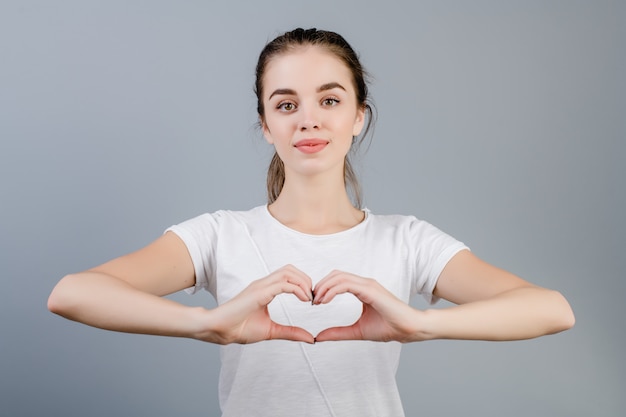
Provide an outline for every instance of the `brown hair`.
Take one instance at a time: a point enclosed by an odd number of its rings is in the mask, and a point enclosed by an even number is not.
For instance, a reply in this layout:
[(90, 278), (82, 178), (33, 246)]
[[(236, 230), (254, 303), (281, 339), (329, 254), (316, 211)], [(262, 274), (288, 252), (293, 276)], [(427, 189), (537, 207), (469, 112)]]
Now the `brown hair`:
[[(310, 45), (323, 47), (340, 59), (351, 71), (358, 105), (362, 107), (367, 114), (367, 125), (360, 139), (354, 138), (351, 152), (366, 137), (373, 121), (373, 111), (369, 103), (368, 88), (366, 80), (367, 74), (360, 62), (356, 53), (344, 38), (337, 33), (323, 30), (298, 28), (280, 35), (265, 46), (260, 55), (256, 68), (256, 79), (254, 91), (257, 97), (257, 110), (262, 123), (264, 122), (263, 87), (263, 78), (268, 62), (274, 57), (294, 50), (299, 47)], [(268, 168), (267, 181), (268, 200), (270, 204), (275, 201), (282, 189), (285, 179), (284, 164), (275, 152)], [(362, 204), (361, 188), (355, 172), (347, 155), (344, 164), (344, 179), (346, 186), (350, 192), (355, 206), (360, 208)]]

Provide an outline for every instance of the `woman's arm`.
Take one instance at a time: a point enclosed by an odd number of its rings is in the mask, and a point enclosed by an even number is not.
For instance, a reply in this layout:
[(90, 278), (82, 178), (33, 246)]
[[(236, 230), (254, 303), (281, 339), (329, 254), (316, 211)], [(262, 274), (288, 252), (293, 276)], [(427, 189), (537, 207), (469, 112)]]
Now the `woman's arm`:
[(317, 335), (317, 341), (358, 339), (409, 342), (436, 339), (505, 340), (516, 340), (532, 338), (565, 330), (574, 325), (574, 315), (567, 301), (558, 292), (535, 286), (510, 273), (495, 267), (479, 259), (468, 250), (460, 252), (451, 259), (440, 275), (434, 294), (459, 305), (447, 308), (423, 310), (415, 309), (400, 300), (380, 285), (376, 280), (360, 277), (340, 271), (334, 271), (318, 283), (315, 289), (314, 303), (329, 303), (338, 294), (349, 292), (361, 300), (364, 306), (361, 318), (353, 325), (328, 329)]
[(481, 260), (469, 251), (461, 251), (451, 259), (440, 275), (434, 293), (437, 296), (459, 305), (442, 309), (425, 310), (422, 322), (423, 330), (429, 338), (473, 339), (488, 340), (511, 340), (526, 339), (559, 332), (571, 328), (576, 320), (568, 302), (559, 292), (535, 286), (510, 273)]
[(48, 299), (49, 310), (66, 318), (96, 327), (117, 331), (171, 336), (192, 337), (200, 329), (203, 315), (202, 309), (188, 307), (161, 297), (194, 285), (195, 277), (193, 266), (185, 245), (174, 233), (168, 232), (143, 249), (115, 259), (97, 267), (80, 273), (67, 275), (56, 285)]
[(192, 262), (185, 245), (179, 237), (172, 232), (168, 232), (145, 248), (81, 273), (66, 276), (54, 288), (48, 300), (48, 307), (52, 312), (72, 320), (96, 327), (115, 331), (191, 338), (220, 344), (233, 343), (250, 343), (270, 339), (286, 339), (313, 343), (313, 336), (302, 329), (279, 325), (270, 320), (266, 307), (277, 294), (291, 293), (304, 301), (310, 301), (311, 279), (295, 267), (287, 266), (253, 283), (241, 293), (228, 302), (212, 310), (196, 307), (189, 307), (161, 297), (194, 285), (195, 275)]

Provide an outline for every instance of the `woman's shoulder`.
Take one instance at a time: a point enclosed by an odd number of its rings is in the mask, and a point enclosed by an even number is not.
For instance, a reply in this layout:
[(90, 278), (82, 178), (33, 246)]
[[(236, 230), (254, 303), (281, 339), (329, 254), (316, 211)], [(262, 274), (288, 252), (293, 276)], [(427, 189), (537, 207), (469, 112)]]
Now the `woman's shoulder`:
[(378, 225), (384, 225), (388, 227), (398, 227), (409, 226), (416, 223), (428, 223), (425, 221), (420, 219), (414, 215), (398, 214), (378, 214), (372, 213), (369, 209), (365, 209), (369, 221)]
[(258, 206), (245, 210), (229, 210), (225, 209), (207, 212), (203, 213), (179, 223), (179, 225), (194, 226), (209, 226), (218, 227), (234, 223), (253, 223), (263, 220), (267, 211), (265, 206)]
[(428, 221), (421, 218), (415, 215), (399, 214), (373, 214), (368, 211), (369, 221), (373, 228), (380, 230), (388, 230), (403, 234), (407, 238), (417, 238), (421, 239), (426, 238), (435, 238), (441, 236), (447, 236), (447, 234), (438, 227)]

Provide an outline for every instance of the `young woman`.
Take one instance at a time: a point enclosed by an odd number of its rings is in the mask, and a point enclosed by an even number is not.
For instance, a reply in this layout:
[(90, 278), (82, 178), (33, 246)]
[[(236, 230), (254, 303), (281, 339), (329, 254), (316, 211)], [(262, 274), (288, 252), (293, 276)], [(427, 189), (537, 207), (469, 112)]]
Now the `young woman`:
[[(364, 72), (354, 51), (338, 33), (298, 29), (279, 36), (263, 49), (256, 69), (256, 90), (260, 122), (266, 140), (276, 149), (268, 174), (269, 203), (244, 212), (221, 211), (200, 216), (174, 226), (149, 246), (89, 270), (62, 278), (49, 297), (49, 310), (67, 318), (110, 330), (192, 338), (223, 345), (220, 384), (220, 403), (224, 416), (344, 416), (403, 416), (395, 380), (401, 343), (437, 339), (514, 340), (532, 338), (569, 329), (574, 323), (573, 312), (561, 294), (531, 284), (474, 256), (466, 246), (424, 221), (408, 216), (379, 216), (361, 208), (358, 184), (346, 155), (365, 132), (372, 118)], [(184, 289), (192, 292), (205, 288), (216, 297), (219, 306), (211, 310), (178, 304), (161, 296)], [(417, 292), (432, 302), (442, 298), (457, 304), (451, 308), (416, 310), (407, 303)]]

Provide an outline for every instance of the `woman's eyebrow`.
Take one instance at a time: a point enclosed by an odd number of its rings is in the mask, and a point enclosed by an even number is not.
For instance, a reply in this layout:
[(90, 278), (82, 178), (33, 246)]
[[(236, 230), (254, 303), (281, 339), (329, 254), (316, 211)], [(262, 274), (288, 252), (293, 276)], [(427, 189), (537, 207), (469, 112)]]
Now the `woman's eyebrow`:
[(331, 82), (322, 85), (319, 87), (318, 87), (317, 91), (320, 92), (330, 90), (335, 88), (339, 88), (345, 91), (347, 90), (340, 84), (336, 82)]
[[(347, 90), (340, 84), (336, 82), (330, 82), (325, 84), (324, 84), (317, 88), (317, 92), (321, 92), (337, 88), (341, 89), (345, 91)], [(278, 95), (296, 95), (296, 91), (292, 89), (285, 88), (275, 90), (269, 97), (268, 100), (272, 98), (273, 96)]]
[(275, 95), (296, 95), (296, 93), (294, 90), (290, 89), (277, 89), (269, 96), (268, 100), (272, 98)]

